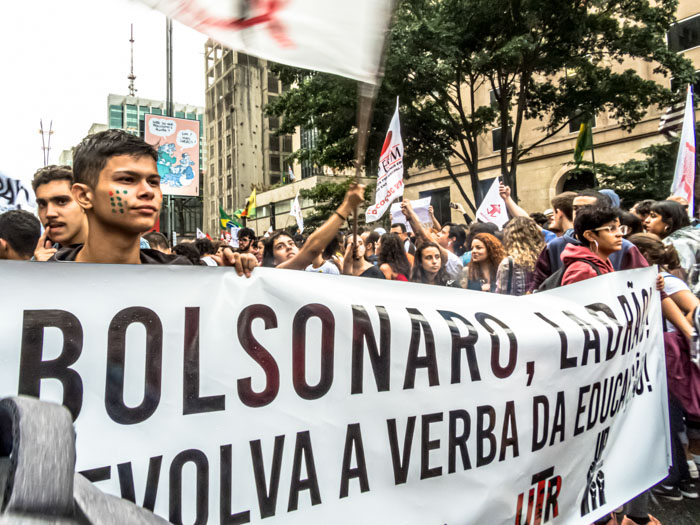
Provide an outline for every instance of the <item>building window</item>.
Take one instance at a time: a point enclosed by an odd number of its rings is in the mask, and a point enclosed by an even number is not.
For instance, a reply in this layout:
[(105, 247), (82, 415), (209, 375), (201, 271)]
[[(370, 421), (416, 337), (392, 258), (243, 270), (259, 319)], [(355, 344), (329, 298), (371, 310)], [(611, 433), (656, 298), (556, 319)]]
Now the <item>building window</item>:
[(275, 213), (276, 215), (285, 213), (289, 213), (291, 209), (292, 198), (288, 200), (283, 201), (276, 203), (275, 204)]
[[(494, 152), (500, 151), (502, 146), (502, 135), (501, 128), (496, 128), (491, 131), (492, 137), (492, 147)], [(512, 147), (512, 132), (509, 127), (508, 130), (506, 148)]]
[(233, 179), (232, 174), (229, 174), (227, 177), (227, 189), (229, 189), (232, 187), (233, 183)]
[(175, 117), (178, 118), (185, 118), (185, 112), (181, 111), (176, 111), (175, 113)]
[(192, 120), (196, 120), (196, 114), (194, 113), (186, 113), (186, 118)]
[(287, 135), (282, 137), (283, 143), (283, 152), (286, 153), (291, 153), (293, 149), (293, 141), (292, 136)]
[(256, 208), (257, 219), (258, 218), (265, 218), (269, 216), (270, 212), (270, 206), (266, 205), (265, 206), (261, 206)]
[(138, 130), (138, 113), (136, 105), (126, 105), (126, 130), (132, 132)]
[(151, 109), (151, 113), (157, 115), (162, 115), (162, 109), (160, 108), (155, 108), (155, 107)]
[(275, 152), (279, 152), (280, 150), (280, 139), (277, 135), (270, 134), (269, 139), (269, 147), (270, 151)]
[(229, 195), (227, 197), (227, 207), (230, 211), (231, 210), (233, 206), (232, 197), (233, 196)]
[(700, 46), (700, 15), (696, 15), (679, 22), (671, 26), (667, 35), (669, 48), (676, 52), (681, 52), (696, 47)]
[(280, 172), (281, 170), (281, 160), (279, 155), (270, 155), (269, 158), (269, 163), (270, 171), (273, 172)]
[(269, 117), (269, 127), (271, 131), (279, 129), (280, 122), (278, 117)]
[[(584, 116), (580, 115), (574, 118), (569, 124), (569, 133), (579, 133), (581, 124), (584, 122)], [(596, 120), (595, 115), (592, 119), (592, 128), (596, 128)]]
[(123, 110), (122, 106), (115, 105), (111, 105), (109, 111), (109, 125), (111, 129), (121, 129), (123, 126)]
[(276, 94), (279, 93), (279, 80), (274, 74), (270, 73), (268, 73), (268, 92)]

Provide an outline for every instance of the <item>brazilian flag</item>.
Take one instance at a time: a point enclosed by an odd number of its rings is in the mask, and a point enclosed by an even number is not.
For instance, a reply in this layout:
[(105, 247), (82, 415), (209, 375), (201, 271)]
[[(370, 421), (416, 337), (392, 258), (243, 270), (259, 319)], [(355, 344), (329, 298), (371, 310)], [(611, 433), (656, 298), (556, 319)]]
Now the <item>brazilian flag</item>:
[(583, 154), (585, 150), (592, 149), (593, 145), (592, 129), (590, 122), (583, 122), (581, 124), (574, 151), (574, 159), (577, 165), (583, 160)]
[(220, 207), (220, 221), (222, 230), (228, 230), (234, 227), (240, 227), (240, 223), (236, 221), (233, 217), (229, 216), (223, 209), (224, 208)]

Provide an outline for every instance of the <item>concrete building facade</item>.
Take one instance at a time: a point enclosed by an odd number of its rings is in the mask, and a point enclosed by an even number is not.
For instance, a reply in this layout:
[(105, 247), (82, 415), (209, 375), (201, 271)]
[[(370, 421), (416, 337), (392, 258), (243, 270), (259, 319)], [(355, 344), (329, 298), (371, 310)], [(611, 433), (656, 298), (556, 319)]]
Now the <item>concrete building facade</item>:
[(300, 134), (279, 136), (275, 133), (279, 128), (279, 119), (264, 115), (264, 107), (281, 93), (284, 88), (279, 80), (270, 70), (267, 61), (225, 48), (210, 40), (205, 43), (205, 76), (206, 82), (205, 117), (205, 131), (208, 142), (208, 160), (204, 178), (204, 230), (216, 235), (220, 231), (219, 208), (223, 208), (229, 215), (243, 207), (253, 188), (257, 189), (258, 194), (287, 181), (289, 167), (293, 170), (296, 180), (301, 178), (301, 167), (290, 164), (289, 157), (293, 151), (299, 147)]
[[(520, 203), (528, 211), (541, 211), (550, 207), (550, 198), (570, 186), (569, 177), (579, 123), (575, 122), (535, 148), (519, 163), (517, 174)], [(666, 138), (658, 131), (660, 118), (667, 108), (649, 108), (648, 113), (631, 132), (624, 131), (619, 123), (608, 113), (600, 113), (595, 116), (593, 134), (596, 162), (615, 164), (643, 156), (638, 150), (651, 145), (665, 142)], [(458, 189), (445, 171), (432, 168), (413, 170), (405, 186), (405, 198), (413, 199), (431, 196), (439, 219), (461, 222), (462, 218), (458, 213), (448, 207), (450, 201), (461, 203), (468, 208)], [(695, 66), (700, 80), (700, 3), (693, 0), (681, 0), (677, 14), (677, 22), (668, 33), (668, 42), (671, 49), (686, 56)], [(479, 145), (479, 172), (482, 188), (487, 188), (500, 173), (500, 129), (496, 128), (482, 136)], [(655, 80), (660, 84), (676, 88), (673, 80), (653, 73), (654, 63), (639, 61), (629, 61), (619, 66), (624, 69), (633, 68), (642, 78)], [(521, 133), (521, 144), (526, 147), (543, 138), (538, 128), (543, 124), (537, 121), (525, 121)], [(474, 201), (466, 165), (454, 163), (453, 168), (469, 198)], [(479, 106), (489, 104), (491, 96), (490, 90), (484, 89), (477, 93)], [(584, 160), (591, 160), (591, 151), (585, 151)]]

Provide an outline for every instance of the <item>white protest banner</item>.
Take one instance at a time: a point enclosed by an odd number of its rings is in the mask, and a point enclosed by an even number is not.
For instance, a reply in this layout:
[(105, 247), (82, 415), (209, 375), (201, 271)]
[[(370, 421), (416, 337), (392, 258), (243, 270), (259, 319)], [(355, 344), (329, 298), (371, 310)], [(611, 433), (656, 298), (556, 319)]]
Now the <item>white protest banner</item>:
[(36, 209), (35, 196), (31, 186), (25, 186), (20, 180), (11, 178), (0, 172), (0, 214), (10, 210), (21, 209), (33, 212)]
[[(421, 224), (430, 224), (432, 228), (432, 219), (430, 218), (429, 209), (431, 201), (431, 197), (426, 197), (424, 198), (410, 201), (413, 210)], [(408, 232), (412, 232), (413, 230), (403, 214), (401, 210), (401, 203), (395, 203), (391, 205), (390, 212), (392, 224), (405, 224)]]
[[(653, 268), (612, 273), (545, 293), (516, 297), (415, 284), (259, 268), (247, 280), (228, 268), (104, 265), (0, 261), (7, 300), (0, 302), (0, 395), (23, 394), (63, 402), (76, 417), (77, 467), (109, 493), (131, 495), (173, 522), (305, 524), (313, 523), (504, 524), (541, 523), (588, 525), (665, 477), (670, 460), (669, 435), (660, 306)], [(29, 282), (37, 293), (25, 293)]]
[(206, 237), (206, 235), (198, 228), (196, 228), (196, 239), (205, 239)]
[(391, 203), (397, 198), (403, 195), (404, 190), (403, 173), (404, 175), (403, 158), (404, 149), (401, 134), (399, 116), (399, 103), (397, 97), (397, 105), (388, 130), (380, 155), (378, 176), (376, 185), (375, 204), (368, 207), (365, 213), (367, 222), (373, 222), (382, 217)]
[(505, 202), (501, 197), (499, 193), (499, 179), (495, 177), (494, 181), (477, 211), (476, 218), (484, 222), (488, 222), (496, 224), (500, 229), (508, 220), (508, 216)]
[(235, 0), (224, 2), (217, 0), (139, 0), (149, 6), (231, 48), (262, 58), (284, 64), (336, 74), (372, 84), (376, 84), (385, 33), (390, 19), (392, 2), (388, 0), (365, 0), (320, 2), (316, 0)]
[(682, 130), (672, 186), (671, 190), (671, 194), (685, 198), (689, 204), (688, 209), (688, 213), (692, 218), (694, 210), (694, 194), (696, 158), (696, 154), (695, 113), (693, 99), (693, 86), (688, 84)]

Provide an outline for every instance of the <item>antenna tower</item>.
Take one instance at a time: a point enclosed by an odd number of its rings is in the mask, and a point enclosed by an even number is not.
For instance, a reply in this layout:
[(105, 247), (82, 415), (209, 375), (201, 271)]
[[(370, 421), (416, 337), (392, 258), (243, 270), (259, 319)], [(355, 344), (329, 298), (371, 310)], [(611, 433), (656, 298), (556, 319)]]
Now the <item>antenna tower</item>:
[(135, 96), (136, 90), (134, 86), (134, 80), (137, 78), (134, 74), (133, 60), (134, 54), (134, 43), (133, 28), (133, 24), (131, 24), (131, 36), (130, 40), (131, 50), (131, 61), (130, 74), (128, 77), (129, 81), (129, 85), (128, 87), (130, 96)]
[(42, 137), (42, 141), (43, 159), (44, 167), (48, 166), (51, 146), (50, 147), (51, 136), (54, 132), (52, 129), (52, 121), (51, 119), (48, 131), (45, 131), (43, 125), (43, 119), (40, 119), (40, 127), (39, 132)]

